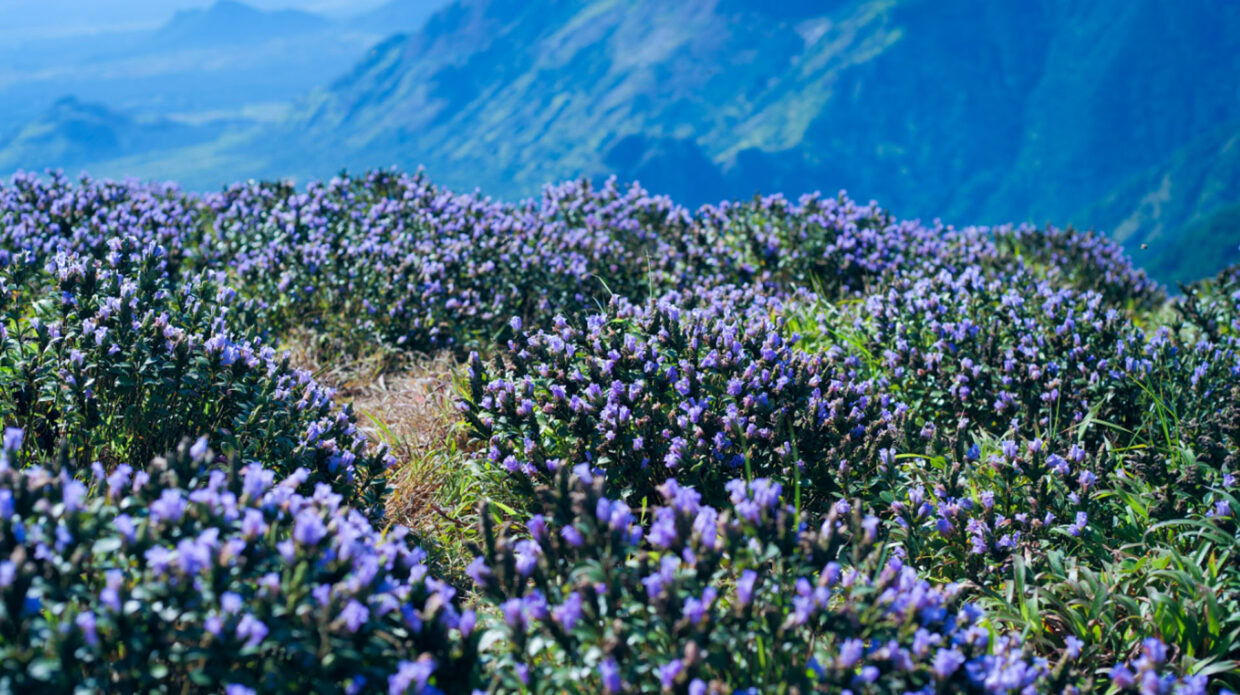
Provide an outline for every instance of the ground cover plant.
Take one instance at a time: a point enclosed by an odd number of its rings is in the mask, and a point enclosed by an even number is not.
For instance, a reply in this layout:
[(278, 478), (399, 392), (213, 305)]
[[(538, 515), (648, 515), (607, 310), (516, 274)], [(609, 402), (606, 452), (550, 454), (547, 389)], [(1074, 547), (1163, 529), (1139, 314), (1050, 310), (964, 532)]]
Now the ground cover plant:
[(306, 186), (250, 182), (198, 197), (169, 186), (18, 175), (0, 189), (0, 682), (2, 689), (244, 692), (1087, 692), (1220, 693), (1240, 688), (1240, 487), (1240, 270), (1167, 295), (1102, 235), (1048, 227), (954, 228), (905, 220), (843, 196), (764, 196), (690, 210), (631, 185), (565, 182), (517, 204), (439, 189), (420, 174), (380, 171)]

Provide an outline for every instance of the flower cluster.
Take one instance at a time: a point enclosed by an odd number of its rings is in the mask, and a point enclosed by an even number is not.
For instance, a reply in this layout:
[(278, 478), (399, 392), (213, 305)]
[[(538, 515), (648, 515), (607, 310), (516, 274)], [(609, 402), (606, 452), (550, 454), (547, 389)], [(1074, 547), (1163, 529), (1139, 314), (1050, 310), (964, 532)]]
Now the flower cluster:
[(249, 307), (212, 271), (171, 284), (164, 249), (129, 237), (110, 239), (105, 261), (60, 252), (49, 258), (43, 268), (33, 266), (30, 251), (0, 258), (0, 282), (15, 289), (0, 300), (8, 321), (0, 348), (0, 413), (8, 423), (27, 429), (29, 444), (50, 454), (66, 446), (72, 458), (141, 466), (153, 456), (174, 447), (181, 438), (209, 435), (222, 453), (248, 462), (258, 461), (285, 475), (300, 467), (312, 472), (308, 485), (326, 481), (349, 502), (376, 512), (382, 507), (383, 475), (389, 460), (381, 449), (367, 445), (349, 410), (335, 407), (331, 391), (316, 384), (308, 373), (291, 367), (244, 318)]
[(880, 391), (874, 382), (856, 378), (856, 362), (797, 350), (797, 337), (784, 338), (777, 321), (768, 319), (769, 304), (721, 288), (711, 292), (698, 309), (685, 310), (665, 299), (649, 309), (622, 305), (607, 314), (588, 316), (582, 328), (558, 318), (550, 330), (521, 333), (508, 344), (507, 363), (488, 368), (476, 355), (470, 363), (471, 396), (461, 405), (480, 437), (487, 439), (489, 462), (521, 477), (549, 483), (560, 469), (586, 463), (601, 470), (613, 490), (623, 490), (630, 500), (653, 496), (657, 486), (669, 477), (699, 487), (713, 502), (722, 497), (722, 482), (737, 475), (774, 476), (809, 501), (855, 493), (861, 487), (872, 487), (885, 451), (904, 438), (904, 406)]
[(889, 516), (899, 528), (892, 537), (900, 540), (917, 566), (951, 568), (933, 573), (954, 580), (1000, 585), (1012, 572), (1011, 564), (1017, 556), (1034, 571), (1045, 567), (1049, 553), (1080, 545), (1109, 511), (1096, 494), (1103, 473), (1082, 447), (1074, 445), (1063, 455), (1049, 451), (1042, 441), (1037, 438), (1020, 445), (1009, 439), (984, 448), (973, 446), (961, 460), (949, 463), (943, 458), (908, 457), (901, 466), (904, 480), (909, 481), (889, 504)]
[[(546, 513), (531, 517), (524, 531), (487, 529), (486, 543), (469, 570), (481, 594), (499, 608), (498, 617), (486, 628), (498, 631), (507, 647), (497, 674), (507, 689), (538, 693), (580, 689), (583, 681), (604, 692), (732, 692), (739, 686), (759, 693), (778, 686), (809, 692), (1076, 692), (1093, 688), (1094, 666), (1081, 658), (1081, 640), (1070, 638), (1061, 657), (1051, 661), (1034, 655), (1019, 637), (998, 632), (984, 609), (965, 600), (958, 585), (933, 586), (923, 580), (887, 542), (883, 522), (841, 499), (817, 523), (805, 523), (788, 503), (780, 486), (765, 479), (731, 481), (727, 506), (709, 507), (696, 490), (670, 481), (660, 487), (661, 503), (644, 511), (645, 522), (626, 503), (603, 496), (604, 482), (582, 467), (575, 475), (562, 471), (557, 489), (542, 492)], [(1164, 662), (1137, 665), (1180, 692), (1202, 692), (1204, 678), (1180, 682), (1160, 670)]]
[(678, 246), (689, 215), (665, 198), (653, 197), (637, 186), (622, 190), (612, 182), (598, 189), (582, 181), (547, 187), (541, 198), (514, 205), (439, 190), (421, 177), (375, 172), (361, 179), (339, 178), (299, 193), (281, 185), (234, 186), (204, 202), (214, 218), (212, 241), (228, 249), (228, 264), (237, 271), (248, 293), (271, 303), (274, 320), (309, 320), (327, 330), (348, 331), (351, 341), (372, 338), (419, 350), (467, 343), (502, 332), (513, 314), (541, 324), (558, 312), (576, 312), (614, 294), (638, 298), (652, 282), (662, 286), (687, 284), (686, 252)]
[(1165, 291), (1142, 270), (1134, 268), (1119, 244), (1094, 231), (1080, 232), (1073, 229), (1039, 228), (1023, 225), (1015, 227), (1001, 227), (994, 230), (995, 243), (1005, 254), (1023, 257), (1032, 269), (1052, 280), (1070, 285), (1078, 289), (1096, 292), (1111, 304), (1118, 306), (1130, 305), (1147, 309), (1156, 307), (1165, 297)]
[(458, 692), (472, 683), (476, 644), (473, 613), (458, 609), (453, 588), (429, 575), (425, 553), (411, 543), (405, 529), (379, 530), (322, 483), (309, 496), (299, 493), (309, 475), (302, 469), (284, 478), (256, 464), (230, 470), (211, 468), (205, 439), (137, 470), (124, 463), (109, 472), (96, 462), (87, 480), (78, 480), (62, 465), (25, 452), (21, 430), (8, 430), (0, 460), (0, 659), (5, 665), (0, 688), (23, 693), (46, 687), (61, 692), (83, 687), (102, 691), (237, 687), (265, 691), (302, 687), (308, 692), (361, 692), (403, 683), (392, 692)]
[[(0, 500), (0, 689), (361, 692), (564, 691), (722, 693), (740, 688), (838, 692), (1204, 692), (1206, 673), (1235, 689), (1240, 623), (1236, 473), (1240, 463), (1240, 273), (1234, 268), (1172, 300), (1103, 236), (1066, 229), (952, 227), (906, 220), (845, 197), (767, 195), (690, 211), (634, 186), (565, 182), (515, 204), (443, 190), (416, 174), (380, 171), (307, 185), (250, 182), (198, 197), (168, 186), (18, 175), (0, 187)], [(391, 457), (366, 441), (351, 411), (278, 349), (293, 331), (323, 335), (344, 349), (470, 352), (460, 410), (476, 444), (452, 450), (463, 476), (484, 475), (506, 502), (481, 512), (471, 588), (441, 583), (405, 530), (379, 530)]]

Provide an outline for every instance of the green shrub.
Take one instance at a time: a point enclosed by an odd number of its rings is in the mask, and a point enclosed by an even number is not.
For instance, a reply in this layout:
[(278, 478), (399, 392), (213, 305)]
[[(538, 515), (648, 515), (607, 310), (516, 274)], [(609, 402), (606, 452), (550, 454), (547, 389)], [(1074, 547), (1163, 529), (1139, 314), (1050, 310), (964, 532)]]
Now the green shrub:
[(137, 471), (125, 463), (108, 473), (97, 463), (88, 481), (74, 479), (72, 461), (49, 459), (21, 447), (22, 431), (10, 428), (5, 434), (0, 472), (0, 689), (17, 692), (74, 692), (83, 689), (114, 692), (221, 690), (228, 684), (268, 692), (360, 692), (419, 675), (421, 685), (458, 693), (476, 680), (473, 613), (459, 611), (452, 588), (428, 575), (424, 553), (411, 544), (404, 529), (379, 530), (322, 483), (309, 495), (299, 494), (310, 475), (302, 468), (284, 479), (256, 464), (222, 469), (211, 467), (205, 438)]

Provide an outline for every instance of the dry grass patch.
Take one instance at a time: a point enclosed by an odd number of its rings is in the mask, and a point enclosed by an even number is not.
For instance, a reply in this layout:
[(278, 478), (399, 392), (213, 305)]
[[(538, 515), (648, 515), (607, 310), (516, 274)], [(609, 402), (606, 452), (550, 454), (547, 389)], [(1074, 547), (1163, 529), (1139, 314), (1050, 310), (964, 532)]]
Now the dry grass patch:
[(288, 347), (295, 365), (312, 372), (320, 383), (336, 389), (338, 401), (352, 404), (360, 427), (374, 442), (388, 445), (398, 462), (391, 473), (387, 508), (389, 520), (417, 530), (430, 531), (446, 524), (465, 524), (451, 504), (444, 508), (444, 486), (453, 487), (450, 479), (459, 474), (467, 443), (460, 433), (454, 404), (457, 363), (450, 353), (416, 355), (378, 346), (368, 354), (355, 355), (328, 337), (299, 332), (290, 339)]

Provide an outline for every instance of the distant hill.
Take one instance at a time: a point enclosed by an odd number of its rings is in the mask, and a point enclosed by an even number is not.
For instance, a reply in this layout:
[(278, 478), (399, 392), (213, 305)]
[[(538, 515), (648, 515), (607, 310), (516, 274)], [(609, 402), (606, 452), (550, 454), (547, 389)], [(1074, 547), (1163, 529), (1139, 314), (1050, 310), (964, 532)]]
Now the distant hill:
[(328, 19), (309, 13), (295, 10), (261, 11), (235, 0), (218, 0), (208, 8), (179, 11), (167, 24), (156, 31), (144, 42), (147, 49), (181, 49), (206, 46), (242, 44), (294, 37), (325, 31), (334, 24)]
[(39, 118), (29, 123), (6, 138), (0, 138), (0, 170), (9, 171), (20, 169), (38, 171), (47, 168), (62, 168), (72, 175), (78, 173), (75, 169), (88, 168), (100, 162), (132, 155), (179, 148), (198, 143), (214, 141), (222, 135), (225, 129), (221, 124), (205, 127), (196, 127), (164, 120), (140, 121), (97, 104), (83, 102), (70, 97), (57, 101)]
[[(0, 133), (39, 118), (48, 105), (65, 94), (129, 113), (201, 122), (216, 119), (248, 119), (259, 122), (273, 119), (311, 89), (325, 85), (355, 63), (361, 54), (394, 32), (417, 30), (426, 13), (441, 5), (444, 0), (398, 0), (360, 16), (335, 19), (295, 10), (263, 11), (237, 0), (219, 0), (206, 7), (178, 12), (161, 26), (54, 38), (8, 38), (0, 44)], [(375, 14), (374, 22), (362, 21)]]

